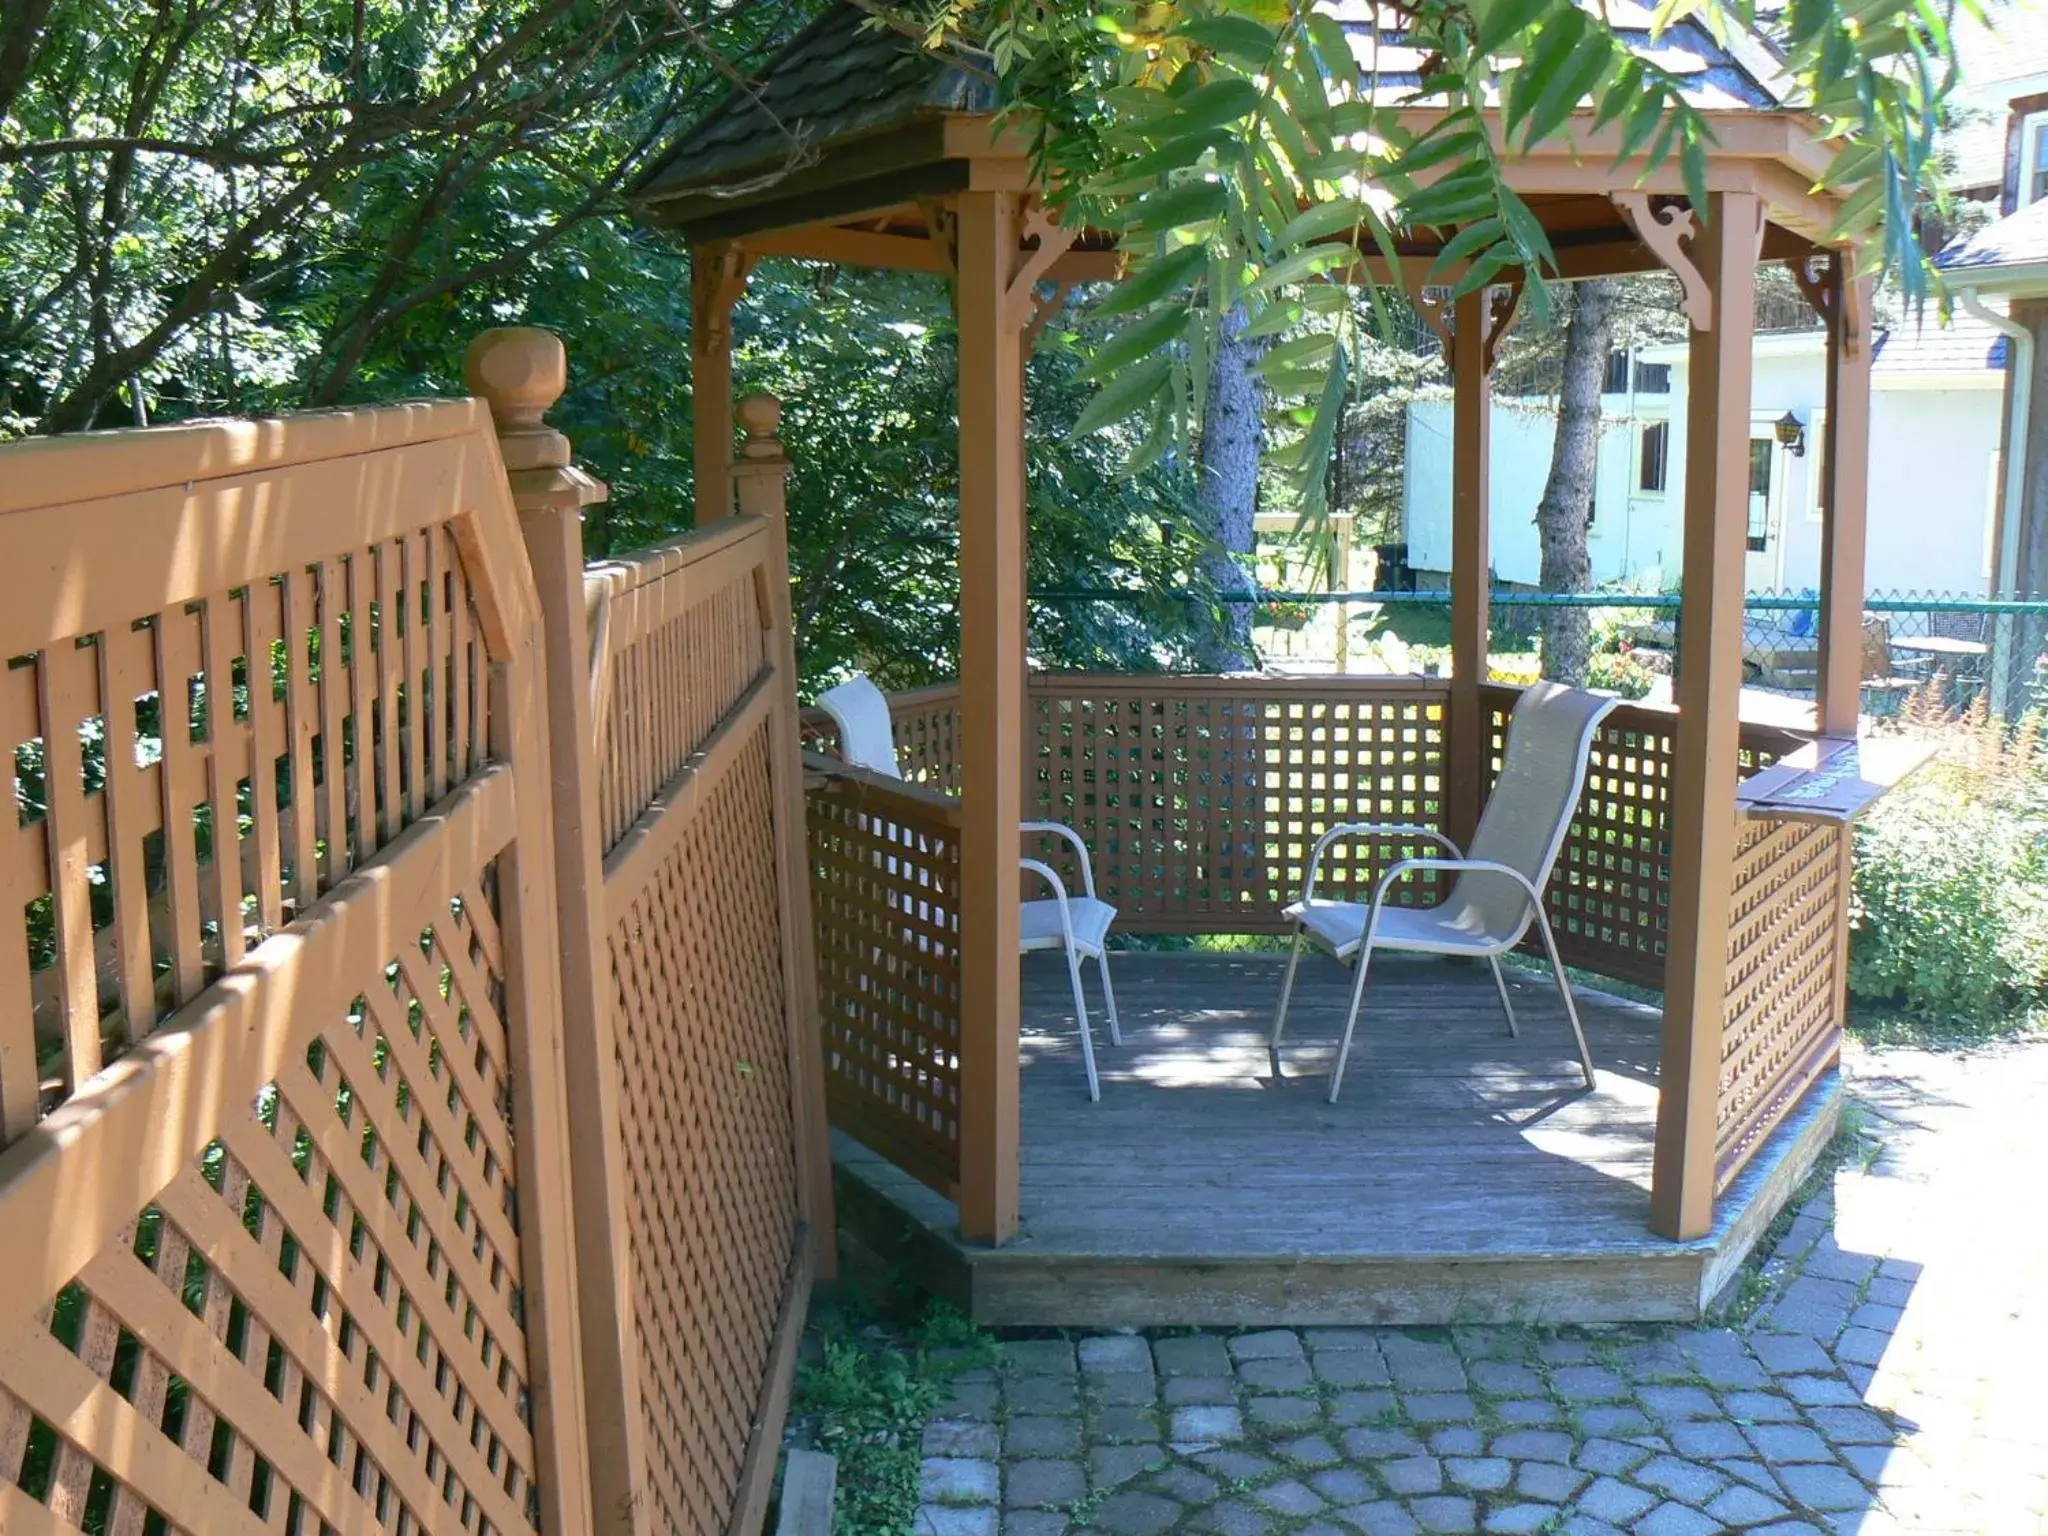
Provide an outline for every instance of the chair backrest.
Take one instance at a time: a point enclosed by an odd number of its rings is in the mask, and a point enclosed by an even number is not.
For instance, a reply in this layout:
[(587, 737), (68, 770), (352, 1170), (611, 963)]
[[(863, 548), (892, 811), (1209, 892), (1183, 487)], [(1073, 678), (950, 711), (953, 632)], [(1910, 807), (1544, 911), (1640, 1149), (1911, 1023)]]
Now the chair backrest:
[(892, 722), (886, 697), (866, 674), (859, 674), (819, 696), (818, 703), (836, 722), (840, 736), (840, 755), (847, 763), (895, 778), (902, 778), (895, 752)]
[[(1618, 700), (1541, 679), (1524, 690), (1511, 715), (1502, 768), (1467, 851), (1470, 857), (1504, 864), (1522, 873), (1540, 894), (1545, 888), (1583, 790), (1593, 736), (1601, 720), (1617, 706)], [(1488, 935), (1520, 937), (1535, 916), (1524, 891), (1506, 876), (1478, 870), (1461, 876), (1452, 898), (1475, 906)]]

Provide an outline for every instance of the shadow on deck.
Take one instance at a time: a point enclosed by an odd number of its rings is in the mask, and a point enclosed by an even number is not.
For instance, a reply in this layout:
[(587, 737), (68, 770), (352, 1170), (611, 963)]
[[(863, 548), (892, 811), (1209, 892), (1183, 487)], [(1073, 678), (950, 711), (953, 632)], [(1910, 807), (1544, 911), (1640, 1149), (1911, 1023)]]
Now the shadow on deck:
[(961, 1243), (952, 1204), (844, 1137), (835, 1140), (842, 1218), (870, 1246), (985, 1324), (1078, 1326), (1645, 1320), (1692, 1318), (1733, 1274), (1826, 1142), (1839, 1108), (1832, 1074), (1723, 1197), (1715, 1233), (1695, 1243), (1667, 1243), (1648, 1230), (1660, 1012), (1597, 993), (1579, 999), (1600, 1082), (1585, 1090), (1561, 1004), (1546, 978), (1510, 975), (1521, 1034), (1511, 1037), (1485, 969), (1399, 955), (1376, 958), (1340, 1103), (1324, 1099), (1352, 974), (1324, 956), (1305, 955), (1277, 1083), (1265, 1046), (1284, 962), (1278, 955), (1131, 954), (1112, 956), (1126, 1044), (1110, 1046), (1091, 967), (1087, 978), (1104, 1096), (1089, 1103), (1063, 963), (1051, 955), (1026, 960), (1021, 1230), (999, 1250)]

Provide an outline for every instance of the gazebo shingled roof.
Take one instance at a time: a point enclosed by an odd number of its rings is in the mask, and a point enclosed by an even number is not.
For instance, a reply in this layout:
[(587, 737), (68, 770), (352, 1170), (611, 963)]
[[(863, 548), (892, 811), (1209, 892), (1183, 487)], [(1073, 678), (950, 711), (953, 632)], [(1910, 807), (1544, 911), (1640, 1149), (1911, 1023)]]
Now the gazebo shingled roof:
[[(1025, 359), (1041, 319), (1073, 283), (1115, 279), (1122, 261), (1109, 232), (1061, 228), (1044, 207), (1022, 129), (997, 127), (987, 74), (961, 55), (932, 55), (849, 4), (834, 5), (764, 72), (685, 135), (634, 193), (641, 216), (693, 245), (692, 351), (699, 521), (730, 511), (734, 448), (731, 315), (754, 261), (780, 255), (948, 277), (958, 329), (960, 649), (959, 999), (977, 1048), (959, 1066), (960, 1226), (970, 1239), (1000, 1243), (1016, 1230), (1020, 1136), (1017, 840), (1022, 813), (1025, 712)], [(1829, 329), (1818, 722), (1822, 732), (1853, 737), (1858, 725), (1871, 344), (1866, 330), (1870, 285), (1845, 252), (1822, 249), (1839, 200), (1817, 187), (1832, 153), (1790, 95), (1776, 53), (1754, 36), (1719, 42), (1688, 20), (1653, 39), (1642, 0), (1606, 0), (1606, 13), (1648, 57), (1678, 76), (1711, 125), (1704, 206), (1694, 208), (1678, 164), (1616, 163), (1621, 135), (1585, 108), (1552, 139), (1504, 155), (1505, 175), (1544, 224), (1566, 280), (1665, 268), (1678, 279), (1691, 328), (1677, 718), (1670, 766), (1667, 990), (1652, 1226), (1667, 1237), (1697, 1237), (1713, 1223), (1717, 1105), (1736, 847), (1744, 570), (1751, 464), (1751, 350), (1758, 265), (1787, 262)], [(1445, 712), (1444, 818), (1454, 839), (1468, 838), (1485, 796), (1491, 373), (1524, 273), (1446, 305), (1418, 287), (1448, 232), (1410, 231), (1397, 244), (1397, 271), (1363, 251), (1348, 274), (1401, 282), (1443, 336), (1454, 382), (1452, 675)], [(1421, 59), (1396, 29), (1377, 33), (1375, 63), (1396, 103), (1413, 87)], [(1365, 42), (1378, 13), (1370, 0), (1335, 0), (1334, 13)], [(1404, 106), (1403, 120), (1422, 131), (1442, 109)]]
[[(776, 56), (750, 91), (734, 91), (676, 143), (640, 184), (638, 196), (653, 203), (719, 183), (737, 174), (761, 174), (787, 162), (797, 145), (805, 152), (942, 114), (992, 114), (998, 105), (988, 59), (974, 49), (931, 50), (850, 3), (829, 8)], [(1686, 101), (1703, 111), (1768, 110), (1786, 106), (1789, 88), (1774, 50), (1754, 33), (1732, 34), (1725, 44), (1689, 17), (1654, 35), (1652, 9), (1633, 0), (1617, 0), (1606, 8), (1608, 19), (1639, 57), (1678, 78)], [(1368, 0), (1340, 0), (1328, 7), (1352, 35), (1360, 61), (1375, 70), (1380, 100), (1395, 104), (1420, 89), (1424, 54), (1398, 25), (1375, 27), (1375, 6)]]

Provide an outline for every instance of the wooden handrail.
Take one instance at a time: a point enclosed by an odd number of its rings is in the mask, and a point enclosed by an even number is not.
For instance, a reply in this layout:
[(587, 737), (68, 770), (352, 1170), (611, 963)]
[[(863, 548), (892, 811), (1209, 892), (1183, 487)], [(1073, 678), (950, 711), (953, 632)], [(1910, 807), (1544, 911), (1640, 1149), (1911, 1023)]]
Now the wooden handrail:
[(826, 781), (824, 787), (842, 790), (856, 799), (863, 809), (869, 809), (886, 818), (911, 822), (935, 822), (956, 832), (961, 828), (959, 798), (852, 764), (825, 754), (807, 750), (803, 757), (807, 779)]

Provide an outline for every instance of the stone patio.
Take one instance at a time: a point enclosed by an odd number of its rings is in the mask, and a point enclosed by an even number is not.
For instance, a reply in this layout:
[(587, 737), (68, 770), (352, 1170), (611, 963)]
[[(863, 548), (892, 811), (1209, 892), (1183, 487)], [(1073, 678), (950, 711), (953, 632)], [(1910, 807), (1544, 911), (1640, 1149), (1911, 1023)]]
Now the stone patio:
[(962, 1378), (926, 1438), (920, 1536), (1061, 1536), (1084, 1528), (1120, 1536), (1409, 1536), (1420, 1531), (1691, 1536), (1718, 1531), (2048, 1533), (2048, 1232), (2038, 1181), (2048, 1165), (2048, 1042), (1965, 1056), (1852, 1052), (1849, 1069), (1871, 1111), (1876, 1161), (1853, 1160), (1796, 1215), (1750, 1290), (1755, 1309), (1737, 1326), (1603, 1328), (1289, 1329), (1018, 1338), (1006, 1343), (1003, 1369)]

